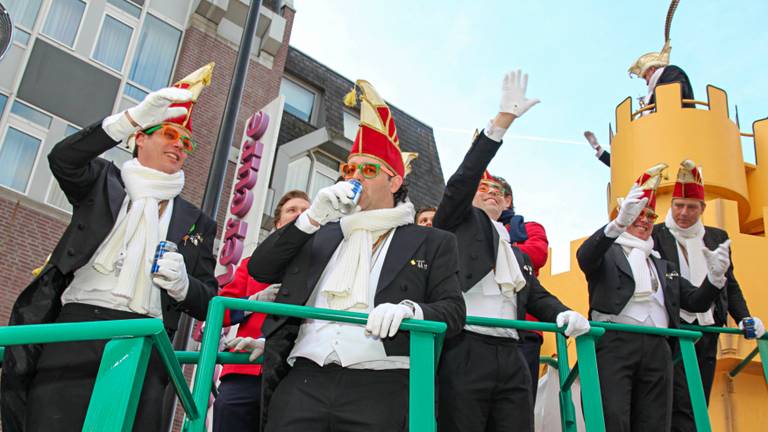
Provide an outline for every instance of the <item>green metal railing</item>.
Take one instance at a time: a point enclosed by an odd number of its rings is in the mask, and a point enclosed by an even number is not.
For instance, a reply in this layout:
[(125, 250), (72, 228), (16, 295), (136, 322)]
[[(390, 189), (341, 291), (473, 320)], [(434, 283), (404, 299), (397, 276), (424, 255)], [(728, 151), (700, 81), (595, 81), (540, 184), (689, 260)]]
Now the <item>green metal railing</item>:
[(0, 345), (6, 346), (110, 339), (104, 350), (83, 428), (88, 431), (130, 431), (133, 425), (150, 353), (153, 347), (157, 350), (186, 413), (189, 418), (197, 419), (201, 417), (200, 412), (194, 402), (161, 320), (149, 318), (145, 319), (28, 325), (0, 327)]
[[(202, 410), (208, 404), (224, 314), (226, 309), (247, 311), (307, 319), (325, 320), (363, 325), (367, 322), (368, 314), (283, 304), (259, 302), (223, 297), (216, 297), (210, 302), (195, 376), (193, 396), (196, 406)], [(412, 431), (434, 432), (436, 428), (435, 415), (435, 377), (437, 361), (442, 347), (443, 336), (447, 328), (446, 323), (418, 320), (403, 320), (399, 330), (410, 331), (409, 413), (409, 426)], [(205, 416), (190, 417), (185, 422), (185, 431), (194, 432), (201, 432), (205, 430)]]
[[(756, 340), (756, 347), (729, 372), (730, 377), (734, 377), (740, 373), (759, 353), (761, 358), (764, 381), (768, 384), (768, 334), (764, 334), (762, 338)], [(684, 324), (680, 327), (687, 330), (698, 331), (704, 333), (713, 333), (743, 335), (743, 331), (737, 328), (710, 326), (699, 326)]]
[(556, 340), (557, 358), (552, 360), (556, 362), (559, 371), (560, 389), (559, 395), (561, 424), (563, 432), (576, 432), (576, 413), (572, 401), (571, 387), (576, 378), (581, 374), (582, 397), (582, 406), (587, 432), (605, 432), (600, 385), (597, 373), (597, 368), (595, 348), (596, 340), (604, 334), (605, 330), (601, 328), (592, 328), (588, 333), (576, 338), (576, 347), (578, 362), (574, 368), (570, 368), (568, 356), (567, 340), (563, 333), (564, 329), (552, 323), (467, 316), (467, 324), (480, 326), (506, 328), (531, 331), (535, 330), (555, 333)]

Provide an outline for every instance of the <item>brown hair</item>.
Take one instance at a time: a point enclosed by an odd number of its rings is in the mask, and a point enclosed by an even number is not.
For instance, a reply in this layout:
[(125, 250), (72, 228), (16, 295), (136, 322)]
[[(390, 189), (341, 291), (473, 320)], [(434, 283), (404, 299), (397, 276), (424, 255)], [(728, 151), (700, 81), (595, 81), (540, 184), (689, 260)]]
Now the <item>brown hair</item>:
[(283, 206), (290, 200), (295, 198), (299, 198), (304, 200), (310, 203), (310, 198), (304, 191), (298, 190), (291, 190), (283, 195), (280, 199), (274, 211), (273, 218), (273, 223), (276, 228), (281, 215)]
[(424, 207), (426, 208), (422, 208), (417, 211), (414, 219), (414, 223), (417, 223), (420, 215), (425, 212), (431, 211), (436, 212), (437, 208), (435, 207)]

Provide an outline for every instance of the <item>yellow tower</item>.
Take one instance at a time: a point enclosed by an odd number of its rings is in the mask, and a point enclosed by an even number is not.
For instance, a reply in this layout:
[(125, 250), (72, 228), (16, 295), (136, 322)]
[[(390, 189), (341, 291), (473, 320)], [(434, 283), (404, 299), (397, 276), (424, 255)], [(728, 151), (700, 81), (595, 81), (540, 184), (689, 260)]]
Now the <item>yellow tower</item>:
[[(661, 85), (656, 90), (656, 106), (632, 112), (632, 100), (628, 98), (616, 107), (616, 133), (611, 146), (611, 184), (609, 189), (607, 208), (609, 214), (616, 215), (617, 199), (627, 192), (640, 172), (660, 162), (676, 168), (683, 159), (695, 160), (702, 168), (708, 205), (703, 217), (703, 224), (727, 230), (732, 241), (732, 256), (735, 272), (752, 314), (764, 318), (768, 317), (768, 292), (765, 287), (768, 280), (768, 240), (764, 237), (768, 224), (768, 118), (754, 122), (752, 134), (740, 134), (754, 137), (756, 165), (744, 163), (738, 127), (729, 117), (727, 95), (723, 89), (707, 86), (707, 101), (694, 101), (696, 108), (682, 108), (680, 83)], [(718, 351), (718, 363), (709, 409), (713, 431), (768, 431), (768, 391), (758, 357), (733, 379), (727, 374), (755, 347), (756, 343), (734, 335), (721, 335)], [(570, 270), (553, 276), (549, 262), (540, 272), (541, 283), (568, 305), (584, 314), (588, 312), (587, 284), (576, 262), (576, 251), (585, 239), (571, 241)], [(669, 208), (675, 178), (662, 180), (657, 199), (657, 211), (663, 217)], [(550, 355), (555, 352), (553, 339), (548, 336), (541, 355)], [(729, 317), (729, 327), (737, 326)]]

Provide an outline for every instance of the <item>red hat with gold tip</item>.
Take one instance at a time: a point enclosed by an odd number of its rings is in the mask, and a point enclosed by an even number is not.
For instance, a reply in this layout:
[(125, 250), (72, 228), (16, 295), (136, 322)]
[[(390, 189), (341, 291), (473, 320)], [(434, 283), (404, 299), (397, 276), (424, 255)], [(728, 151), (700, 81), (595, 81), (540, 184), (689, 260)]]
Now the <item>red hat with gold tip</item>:
[(649, 198), (646, 207), (647, 208), (655, 211), (656, 203), (657, 189), (662, 179), (666, 177), (663, 172), (669, 166), (664, 163), (660, 163), (648, 169), (636, 180), (635, 185), (639, 186), (643, 192), (642, 198)]
[(377, 159), (383, 163), (392, 171), (403, 178), (406, 174), (405, 168), (400, 150), (399, 141), (394, 120), (390, 109), (371, 84), (364, 80), (358, 80), (355, 87), (344, 98), (345, 106), (354, 107), (359, 96), (361, 111), (359, 127), (349, 157), (356, 155), (363, 155)]
[(696, 166), (695, 162), (689, 160), (685, 160), (681, 162), (673, 192), (672, 198), (689, 198), (696, 199), (701, 201), (705, 201), (705, 192), (701, 172), (701, 168)]
[(192, 128), (192, 111), (202, 90), (210, 84), (215, 63), (211, 62), (188, 75), (173, 85), (173, 87), (189, 90), (192, 94), (192, 100), (185, 102), (172, 104), (171, 107), (183, 107), (187, 108), (187, 113), (183, 116), (167, 119), (162, 123), (172, 124), (187, 131), (191, 136)]

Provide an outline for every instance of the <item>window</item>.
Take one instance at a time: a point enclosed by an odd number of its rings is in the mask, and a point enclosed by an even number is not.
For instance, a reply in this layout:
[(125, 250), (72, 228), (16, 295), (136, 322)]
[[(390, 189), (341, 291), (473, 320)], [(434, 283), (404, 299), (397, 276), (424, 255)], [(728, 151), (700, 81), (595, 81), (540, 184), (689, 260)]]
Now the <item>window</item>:
[(136, 100), (142, 100), (147, 92), (167, 86), (170, 79), (181, 36), (181, 31), (148, 14), (145, 19), (136, 49), (129, 76), (130, 84), (126, 84), (125, 94)]
[(4, 0), (3, 2), (11, 17), (13, 23), (16, 28), (13, 33), (13, 40), (27, 47), (31, 36), (30, 32), (35, 23), (42, 0)]
[(141, 7), (138, 6), (126, 0), (107, 0), (108, 3), (114, 6), (136, 18), (139, 18), (141, 11)]
[(131, 27), (108, 15), (105, 15), (101, 31), (93, 53), (93, 58), (102, 63), (119, 72), (122, 71), (125, 58), (132, 34), (133, 30)]
[(7, 101), (8, 97), (6, 95), (0, 94), (0, 116), (2, 116), (2, 114), (4, 111), (5, 105)]
[(315, 93), (296, 83), (283, 77), (281, 81), (280, 94), (286, 98), (284, 110), (307, 122), (311, 121), (315, 99)]
[(31, 31), (34, 25), (42, 0), (3, 0), (3, 4), (8, 11), (15, 26)]
[(356, 137), (359, 125), (359, 118), (350, 113), (343, 111), (343, 133), (345, 137), (351, 141), (354, 141)]
[(315, 196), (318, 191), (324, 187), (334, 184), (339, 176), (339, 169), (340, 161), (321, 151), (315, 150), (292, 161), (288, 166), (285, 184), (285, 192), (295, 189), (301, 190), (306, 192), (311, 196)]
[(10, 112), (26, 120), (44, 128), (49, 129), (52, 119), (52, 117), (32, 107), (17, 100), (13, 104)]
[(81, 0), (54, 0), (51, 6), (44, 26), (42, 32), (54, 39), (68, 46), (73, 47), (85, 8), (85, 3)]
[(25, 194), (36, 157), (41, 143), (40, 139), (9, 126), (0, 150), (0, 184)]

